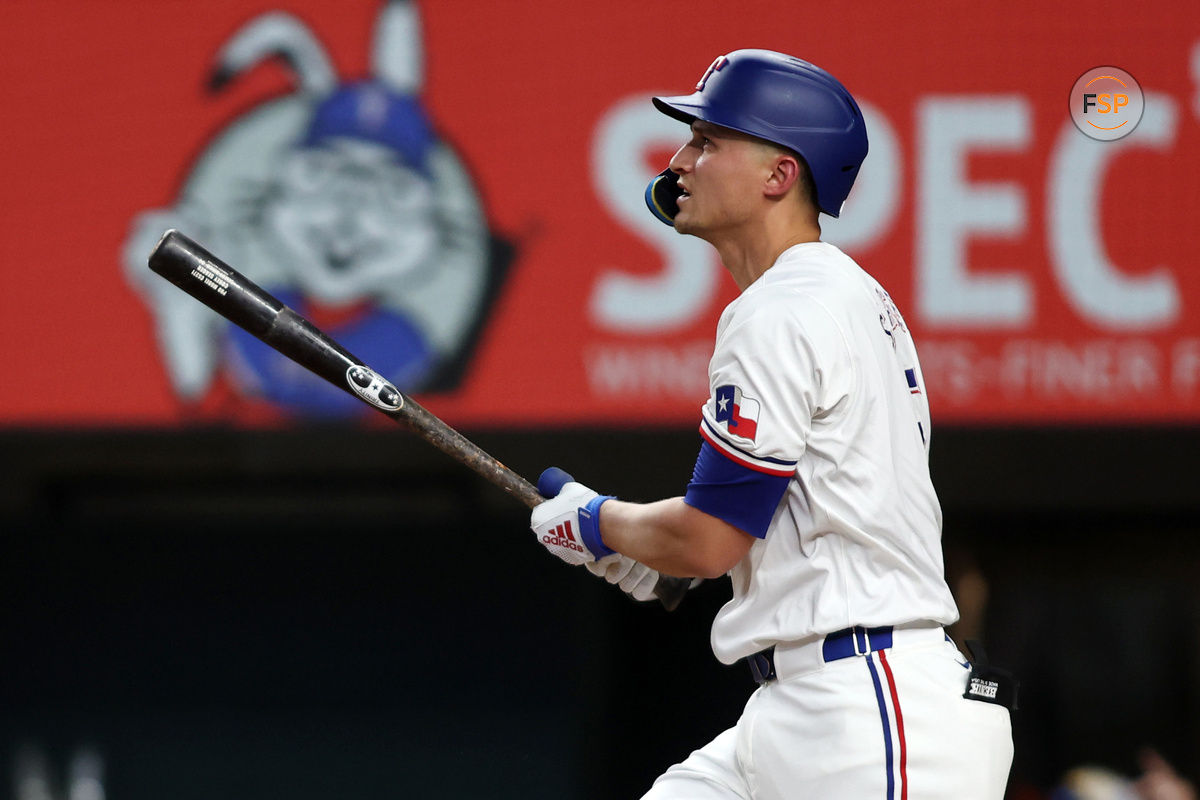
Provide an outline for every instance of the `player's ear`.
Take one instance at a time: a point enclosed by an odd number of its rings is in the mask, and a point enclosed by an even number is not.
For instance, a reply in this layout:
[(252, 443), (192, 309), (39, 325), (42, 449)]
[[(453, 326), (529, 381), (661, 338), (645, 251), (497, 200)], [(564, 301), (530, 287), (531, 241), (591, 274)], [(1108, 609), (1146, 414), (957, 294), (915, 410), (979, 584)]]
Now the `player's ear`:
[(777, 150), (768, 163), (769, 170), (764, 187), (764, 193), (770, 197), (781, 197), (787, 194), (801, 179), (801, 166), (796, 156)]

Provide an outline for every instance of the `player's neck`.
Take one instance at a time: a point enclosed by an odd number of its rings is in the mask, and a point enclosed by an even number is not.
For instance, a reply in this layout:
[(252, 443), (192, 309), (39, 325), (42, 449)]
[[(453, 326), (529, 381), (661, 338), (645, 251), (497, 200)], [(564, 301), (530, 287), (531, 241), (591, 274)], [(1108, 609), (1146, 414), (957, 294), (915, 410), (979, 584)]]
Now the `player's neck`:
[(771, 268), (782, 253), (797, 244), (820, 241), (821, 230), (817, 222), (797, 224), (793, 219), (790, 224), (774, 226), (766, 219), (763, 224), (752, 230), (741, 231), (711, 242), (718, 252), (725, 267), (730, 273), (739, 290), (743, 291)]

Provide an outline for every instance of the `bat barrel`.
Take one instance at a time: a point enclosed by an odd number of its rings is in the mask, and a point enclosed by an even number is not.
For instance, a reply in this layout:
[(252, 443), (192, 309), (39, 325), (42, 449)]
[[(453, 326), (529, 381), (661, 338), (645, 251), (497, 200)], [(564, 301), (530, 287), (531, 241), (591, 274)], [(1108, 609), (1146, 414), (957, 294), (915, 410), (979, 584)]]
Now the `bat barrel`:
[[(363, 363), (303, 317), (190, 238), (173, 229), (165, 233), (149, 257), (150, 269), (279, 352), (338, 387), (363, 399), (387, 413), (403, 404), (399, 391), (390, 389), (395, 402), (380, 404), (378, 398), (365, 395), (350, 382), (349, 370)], [(370, 389), (370, 381), (366, 379), (360, 389)], [(364, 375), (370, 370), (364, 367)]]
[(190, 238), (173, 229), (166, 232), (148, 259), (152, 270), (277, 351), (336, 386), (413, 429), (421, 437), (531, 507), (542, 500), (536, 488), (390, 384), (310, 322)]
[(254, 335), (261, 338), (270, 330), (279, 312), (286, 308), (283, 304), (198, 244), (172, 228), (164, 234), (152, 252), (148, 261), (150, 269)]

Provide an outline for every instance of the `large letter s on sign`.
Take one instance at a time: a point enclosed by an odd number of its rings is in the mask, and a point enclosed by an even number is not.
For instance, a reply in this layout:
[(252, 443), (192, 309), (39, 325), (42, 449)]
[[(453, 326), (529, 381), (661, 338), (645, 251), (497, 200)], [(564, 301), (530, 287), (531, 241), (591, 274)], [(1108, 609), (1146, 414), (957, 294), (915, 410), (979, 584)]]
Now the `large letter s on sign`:
[(622, 225), (650, 243), (660, 253), (664, 267), (655, 275), (633, 275), (614, 267), (601, 273), (590, 297), (590, 314), (599, 327), (633, 333), (655, 333), (688, 325), (707, 310), (715, 294), (719, 274), (714, 252), (703, 240), (681, 235), (654, 218), (646, 208), (643, 197), (646, 184), (661, 168), (648, 171), (644, 163), (647, 150), (653, 147), (677, 149), (689, 136), (686, 126), (658, 112), (650, 102), (650, 94), (639, 95), (617, 102), (599, 121), (592, 151), (592, 180), (607, 208)]

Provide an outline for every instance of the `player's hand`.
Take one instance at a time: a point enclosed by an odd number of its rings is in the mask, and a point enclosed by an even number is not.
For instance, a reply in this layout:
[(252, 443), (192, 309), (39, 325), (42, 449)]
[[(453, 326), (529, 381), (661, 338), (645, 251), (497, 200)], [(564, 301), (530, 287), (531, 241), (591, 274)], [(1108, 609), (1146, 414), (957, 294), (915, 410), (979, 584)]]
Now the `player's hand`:
[(613, 496), (602, 495), (573, 480), (560, 470), (552, 468), (543, 473), (538, 485), (539, 491), (549, 498), (531, 511), (531, 527), (538, 541), (552, 553), (571, 565), (585, 564), (615, 553), (603, 543), (599, 530), (599, 507)]
[(615, 585), (632, 598), (639, 601), (648, 601), (656, 598), (654, 590), (659, 578), (659, 572), (633, 559), (618, 553), (614, 553), (596, 561), (585, 564), (586, 568), (594, 574), (605, 579), (609, 583)]

